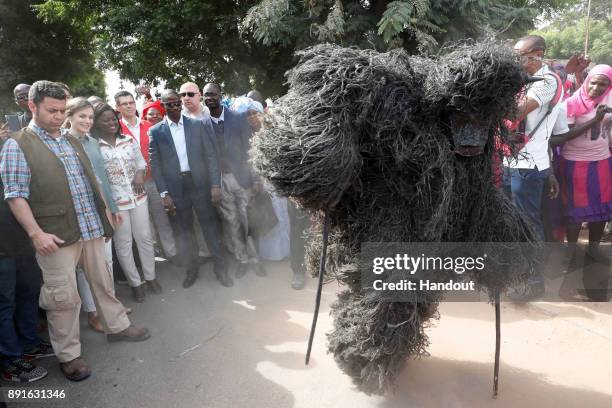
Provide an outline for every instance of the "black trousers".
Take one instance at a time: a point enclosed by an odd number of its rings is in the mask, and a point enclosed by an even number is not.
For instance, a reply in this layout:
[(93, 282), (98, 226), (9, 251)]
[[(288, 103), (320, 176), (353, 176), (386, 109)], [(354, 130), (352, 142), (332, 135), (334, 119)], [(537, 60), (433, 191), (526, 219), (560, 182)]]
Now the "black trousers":
[(195, 188), (191, 176), (187, 174), (182, 176), (182, 197), (172, 197), (176, 208), (176, 216), (169, 217), (175, 234), (179, 254), (186, 260), (188, 271), (198, 270), (198, 248), (193, 227), (193, 215), (194, 209), (200, 223), (205, 240), (213, 259), (215, 272), (223, 272), (226, 268), (226, 264), (221, 241), (221, 233), (219, 216), (211, 201), (210, 191), (199, 191)]

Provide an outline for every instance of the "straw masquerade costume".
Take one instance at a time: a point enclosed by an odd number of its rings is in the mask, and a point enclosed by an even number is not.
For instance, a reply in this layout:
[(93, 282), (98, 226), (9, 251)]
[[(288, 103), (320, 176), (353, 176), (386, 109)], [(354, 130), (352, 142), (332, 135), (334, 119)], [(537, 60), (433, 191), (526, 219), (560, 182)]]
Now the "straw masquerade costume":
[[(320, 218), (326, 241), (326, 273), (335, 277), (347, 286), (332, 307), (334, 330), (328, 334), (329, 350), (342, 370), (351, 377), (362, 392), (380, 394), (390, 387), (408, 358), (424, 355), (429, 341), (424, 331), (428, 320), (435, 317), (441, 296), (432, 292), (419, 292), (419, 302), (385, 302), (376, 292), (362, 295), (358, 260), (361, 242), (536, 242), (537, 238), (528, 224), (493, 182), (494, 156), (499, 155), (493, 143), (494, 138), (507, 143), (509, 136), (503, 121), (515, 110), (515, 97), (528, 78), (510, 49), (491, 43), (455, 45), (444, 50), (445, 54), (437, 59), (410, 56), (400, 49), (384, 53), (325, 44), (301, 51), (299, 64), (287, 74), (289, 89), (270, 112), (266, 131), (254, 137), (252, 154), (254, 165), (260, 174), (269, 180), (279, 194), (291, 197)], [(471, 278), (492, 296), (528, 279), (530, 259), (517, 257), (516, 267), (496, 273), (474, 274)], [(310, 241), (308, 269), (315, 274), (319, 271), (319, 257), (323, 246), (319, 235)]]

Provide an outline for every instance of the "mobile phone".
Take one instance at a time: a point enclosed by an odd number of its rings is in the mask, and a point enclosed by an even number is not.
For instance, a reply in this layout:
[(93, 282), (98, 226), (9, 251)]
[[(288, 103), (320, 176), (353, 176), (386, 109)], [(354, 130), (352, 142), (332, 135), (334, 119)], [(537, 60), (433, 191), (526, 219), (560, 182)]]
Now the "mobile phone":
[(21, 125), (19, 120), (18, 115), (5, 115), (5, 120), (8, 125), (8, 127), (12, 132), (16, 132), (20, 130), (21, 130)]

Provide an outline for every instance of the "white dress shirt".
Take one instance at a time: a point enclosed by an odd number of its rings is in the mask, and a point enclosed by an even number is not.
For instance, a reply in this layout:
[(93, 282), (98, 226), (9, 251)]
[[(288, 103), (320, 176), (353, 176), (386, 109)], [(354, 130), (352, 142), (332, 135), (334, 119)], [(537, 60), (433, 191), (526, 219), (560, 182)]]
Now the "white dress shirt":
[(137, 142), (140, 144), (140, 122), (141, 122), (140, 118), (136, 116), (136, 121), (134, 126), (133, 126), (124, 118), (121, 119)]
[(169, 127), (180, 164), (180, 171), (185, 172), (190, 171), (186, 147), (186, 138), (184, 130), (183, 119), (182, 114), (178, 124), (170, 120), (167, 115), (165, 119)]
[(223, 106), (222, 111), (219, 117), (220, 118), (216, 118), (211, 115), (210, 118), (211, 119), (213, 123), (218, 124), (219, 121), (224, 121), (224, 110), (225, 108)]

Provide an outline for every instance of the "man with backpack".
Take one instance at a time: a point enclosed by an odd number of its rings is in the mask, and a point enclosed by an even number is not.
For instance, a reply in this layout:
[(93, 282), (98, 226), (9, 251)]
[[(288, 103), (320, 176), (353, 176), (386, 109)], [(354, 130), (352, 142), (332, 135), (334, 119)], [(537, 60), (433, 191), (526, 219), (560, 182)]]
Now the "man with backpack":
[[(520, 39), (515, 45), (514, 49), (528, 75), (541, 78), (541, 80), (528, 85), (519, 99), (517, 135), (518, 143), (525, 143), (519, 152), (518, 159), (507, 159), (504, 164), (504, 187), (511, 197), (515, 205), (529, 220), (540, 239), (544, 240), (544, 231), (542, 219), (542, 194), (545, 187), (549, 189), (549, 196), (554, 197), (558, 194), (558, 184), (550, 167), (549, 140), (554, 127), (555, 133), (563, 133), (556, 121), (563, 122), (563, 112), (560, 103), (563, 90), (560, 79), (543, 61), (546, 45), (543, 37), (535, 35), (530, 35)], [(544, 292), (544, 280), (541, 271), (535, 271), (527, 287), (511, 295), (514, 300), (528, 300), (541, 296)]]

